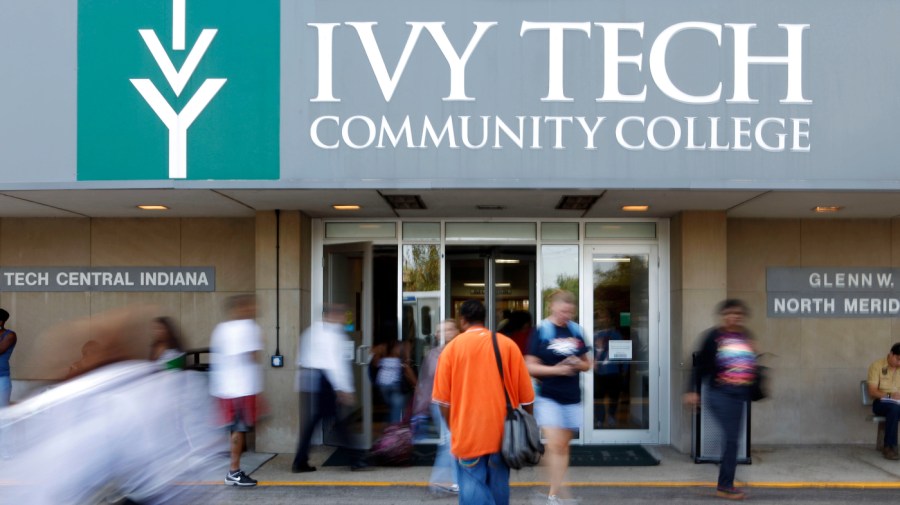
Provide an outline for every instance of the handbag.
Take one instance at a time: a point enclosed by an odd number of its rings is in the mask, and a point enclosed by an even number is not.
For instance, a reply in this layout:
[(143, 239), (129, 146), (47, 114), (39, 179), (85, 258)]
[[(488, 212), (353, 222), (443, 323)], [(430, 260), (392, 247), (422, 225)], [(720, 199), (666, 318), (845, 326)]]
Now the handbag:
[(762, 366), (757, 366), (755, 379), (751, 386), (750, 393), (750, 397), (751, 401), (759, 401), (768, 397), (769, 395), (768, 372), (768, 367)]
[(506, 417), (504, 421), (500, 454), (505, 463), (511, 468), (517, 470), (521, 468), (538, 464), (544, 452), (544, 448), (540, 436), (540, 430), (533, 416), (519, 407), (513, 409), (505, 384), (501, 359), (497, 339), (496, 332), (492, 332), (492, 341), (498, 368), (506, 402)]

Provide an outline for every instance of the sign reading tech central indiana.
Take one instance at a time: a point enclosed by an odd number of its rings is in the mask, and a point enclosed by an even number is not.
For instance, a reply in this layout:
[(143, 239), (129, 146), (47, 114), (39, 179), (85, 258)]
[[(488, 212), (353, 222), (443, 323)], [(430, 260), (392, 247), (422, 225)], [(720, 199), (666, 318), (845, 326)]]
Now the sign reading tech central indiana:
[(105, 0), (79, 0), (78, 11), (78, 180), (193, 179), (275, 179), (279, 177), (279, 142), (280, 8), (278, 0), (144, 0), (137, 2)]

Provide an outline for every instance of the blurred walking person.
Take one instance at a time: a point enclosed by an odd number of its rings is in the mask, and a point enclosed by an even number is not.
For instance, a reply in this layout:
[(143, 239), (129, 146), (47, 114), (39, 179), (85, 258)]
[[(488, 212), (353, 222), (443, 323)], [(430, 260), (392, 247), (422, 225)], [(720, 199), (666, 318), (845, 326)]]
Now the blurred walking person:
[(222, 416), (230, 432), (230, 467), (225, 479), (225, 484), (248, 487), (257, 485), (257, 481), (245, 474), (240, 467), (241, 454), (244, 450), (247, 432), (252, 431), (256, 424), (257, 416), (258, 395), (262, 392), (262, 380), (259, 353), (263, 348), (261, 329), (255, 321), (257, 306), (255, 296), (246, 294), (230, 297), (226, 302), (226, 310), (229, 319), (217, 325), (212, 334), (210, 348), (210, 394), (219, 399)]
[(215, 407), (203, 373), (164, 369), (147, 359), (147, 350), (152, 341), (151, 311), (129, 308), (93, 315), (88, 319), (66, 322), (42, 333), (41, 338), (55, 352), (44, 371), (49, 378), (66, 377), (66, 380), (0, 411), (0, 468), (2, 475), (0, 505), (32, 505), (138, 503), (142, 505), (209, 503), (208, 489), (193, 489), (178, 483), (204, 480), (210, 466), (218, 463), (216, 446), (221, 443), (221, 432), (215, 423)]
[[(319, 422), (328, 419), (335, 419), (334, 430), (341, 445), (348, 448), (352, 446), (346, 419), (340, 415), (339, 406), (352, 406), (355, 402), (355, 392), (350, 361), (344, 354), (344, 347), (349, 342), (342, 325), (346, 308), (339, 304), (326, 304), (323, 311), (323, 321), (315, 323), (301, 334), (298, 347), (296, 387), (299, 393), (300, 409), (300, 434), (296, 453), (292, 466), (292, 473), (312, 472), (317, 469), (309, 464), (309, 450), (314, 429)], [(352, 470), (367, 466), (358, 450), (353, 451)]]
[(575, 296), (568, 291), (558, 290), (549, 295), (549, 316), (534, 329), (525, 358), (530, 375), (541, 381), (540, 389), (535, 404), (535, 417), (547, 440), (544, 458), (550, 482), (547, 505), (556, 505), (571, 498), (564, 484), (569, 462), (569, 444), (574, 434), (582, 428), (581, 388), (578, 374), (592, 369), (590, 349), (585, 342), (580, 326), (571, 320), (575, 314)]
[[(751, 389), (757, 378), (756, 354), (751, 336), (743, 324), (749, 310), (743, 301), (735, 299), (726, 299), (716, 307), (721, 320), (719, 325), (709, 330), (703, 335), (692, 373), (691, 388), (704, 382), (708, 385), (704, 405), (708, 407), (720, 426), (725, 438), (717, 485), (717, 497), (739, 501), (745, 498), (745, 493), (734, 486), (741, 421), (746, 403), (751, 400)], [(684, 394), (684, 402), (696, 408), (700, 403), (699, 390)]]
[(17, 337), (16, 333), (6, 328), (6, 324), (10, 316), (9, 312), (0, 308), (0, 408), (4, 407), (9, 405), (11, 396), (11, 379), (10, 358), (17, 342)]
[(436, 339), (444, 338), (444, 344), (430, 350), (423, 363), (414, 399), (414, 418), (431, 418), (434, 427), (439, 427), (442, 433), (446, 433), (446, 437), (442, 437), (438, 446), (434, 464), (430, 479), (431, 490), (455, 493), (459, 492), (456, 461), (450, 453), (451, 437), (448, 426), (441, 414), (439, 405), (432, 402), (432, 397), (435, 374), (441, 353), (444, 349), (459, 333), (457, 323), (453, 320), (445, 320), (440, 323)]

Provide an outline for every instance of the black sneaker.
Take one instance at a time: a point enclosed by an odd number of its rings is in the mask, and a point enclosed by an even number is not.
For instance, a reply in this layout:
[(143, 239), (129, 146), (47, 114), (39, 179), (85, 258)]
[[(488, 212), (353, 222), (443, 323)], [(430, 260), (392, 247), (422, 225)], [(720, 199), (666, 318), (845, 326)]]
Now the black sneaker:
[(316, 471), (316, 467), (312, 466), (307, 463), (300, 465), (296, 464), (292, 465), (292, 473), (305, 473), (312, 472)]
[(244, 472), (240, 470), (235, 471), (237, 472), (230, 472), (226, 474), (225, 484), (229, 485), (233, 485), (245, 487), (251, 487), (257, 485), (257, 481), (244, 474)]

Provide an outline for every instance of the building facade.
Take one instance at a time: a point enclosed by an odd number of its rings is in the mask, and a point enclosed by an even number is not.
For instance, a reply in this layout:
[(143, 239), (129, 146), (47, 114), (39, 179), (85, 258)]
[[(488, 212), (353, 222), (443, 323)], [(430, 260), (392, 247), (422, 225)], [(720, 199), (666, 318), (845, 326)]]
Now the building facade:
[(289, 453), (297, 437), (297, 399), (292, 385), (297, 336), (329, 300), (345, 303), (360, 402), (352, 413), (361, 446), (378, 434), (384, 409), (369, 382), (366, 365), (373, 347), (400, 339), (415, 362), (440, 341), (433, 330), (467, 297), (485, 300), (492, 326), (506, 328), (525, 313), (536, 321), (546, 315), (542, 300), (547, 291), (563, 287), (577, 293), (579, 321), (593, 338), (602, 366), (582, 377), (585, 428), (578, 443), (649, 443), (689, 450), (692, 417), (681, 404), (698, 335), (714, 323), (713, 306), (727, 296), (745, 299), (753, 311), (749, 321), (772, 379), (772, 397), (753, 406), (751, 430), (754, 444), (870, 443), (873, 431), (858, 400), (867, 366), (900, 338), (900, 299), (892, 278), (900, 273), (900, 188), (892, 130), (896, 107), (891, 85), (900, 78), (897, 4), (886, 1), (711, 2), (474, 1), (267, 1), (157, 0), (143, 2), (17, 0), (0, 5), (0, 55), (8, 71), (0, 85), (0, 300), (20, 338), (11, 363), (17, 390), (59, 377), (58, 370), (79, 356), (57, 333), (64, 322), (133, 303), (153, 303), (182, 323), (189, 347), (204, 347), (229, 294), (256, 292), (269, 355), (282, 355), (287, 366), (266, 366), (266, 389), (273, 412), (256, 434), (257, 450)]

